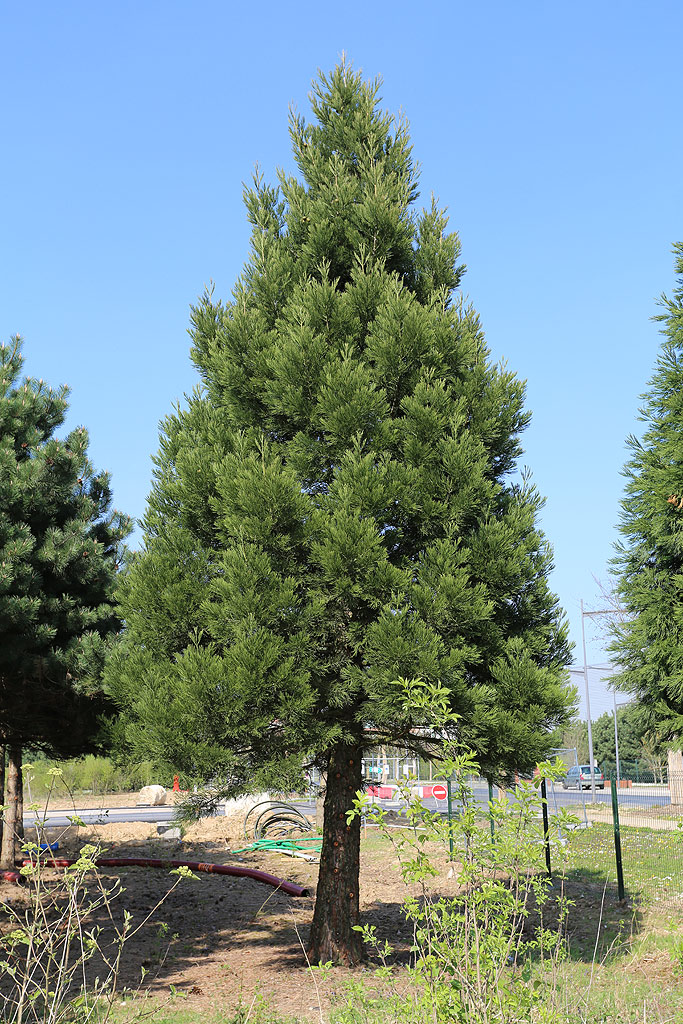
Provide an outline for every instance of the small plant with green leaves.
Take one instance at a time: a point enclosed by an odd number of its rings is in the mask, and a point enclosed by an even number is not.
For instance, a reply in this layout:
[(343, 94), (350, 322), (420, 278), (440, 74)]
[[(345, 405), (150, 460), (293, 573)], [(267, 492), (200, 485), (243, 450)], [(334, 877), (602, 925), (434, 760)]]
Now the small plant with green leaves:
[[(36, 815), (37, 842), (24, 842), (21, 872), (25, 882), (25, 899), (1, 904), (0, 911), (7, 922), (0, 935), (0, 1019), (6, 1024), (103, 1024), (109, 1021), (118, 991), (122, 957), (126, 942), (151, 920), (164, 902), (184, 879), (197, 877), (187, 869), (177, 869), (175, 882), (141, 922), (134, 924), (128, 910), (117, 911), (117, 902), (124, 891), (119, 879), (109, 882), (97, 870), (97, 859), (101, 852), (94, 844), (84, 844), (76, 861), (56, 871), (45, 826), (49, 809), (47, 804), (39, 811), (38, 804), (30, 804)], [(60, 768), (51, 772), (52, 786), (60, 777)], [(164, 962), (161, 950), (158, 963)]]
[[(452, 781), (458, 813), (448, 819), (426, 809), (407, 783), (401, 787), (407, 821), (405, 830), (387, 829), (384, 812), (370, 805), (366, 796), (360, 793), (351, 814), (373, 819), (393, 846), (404, 878), (412, 891), (403, 902), (404, 912), (413, 929), (411, 978), (414, 983), (414, 1020), (433, 1020), (443, 1024), (500, 1024), (519, 1021), (547, 1024), (562, 1020), (553, 989), (557, 966), (565, 957), (564, 927), (568, 908), (562, 885), (556, 888), (546, 871), (540, 780), (558, 778), (562, 768), (548, 761), (539, 765), (536, 779), (516, 785), (512, 796), (502, 795), (483, 808), (478, 805), (468, 779), (479, 774), (478, 764), (470, 753), (452, 754), (454, 743), (447, 740), (442, 747), (441, 774)], [(445, 736), (457, 724), (439, 690), (416, 681), (402, 682), (405, 699), (434, 707), (435, 732)], [(379, 958), (378, 977), (387, 978), (392, 972), (392, 947), (370, 925), (360, 927), (364, 940)], [(441, 873), (434, 860), (434, 848), (453, 852), (449, 875), (456, 883), (456, 895), (443, 895), (435, 883)], [(573, 820), (565, 811), (551, 817), (548, 838), (557, 863), (564, 849), (555, 836)]]
[[(113, 905), (121, 891), (120, 881), (107, 885), (96, 872), (96, 848), (85, 845), (76, 863), (65, 868), (56, 879), (51, 879), (35, 842), (24, 845), (25, 863), (21, 870), (27, 882), (28, 900), (26, 909), (18, 909), (11, 903), (3, 907), (13, 926), (0, 940), (0, 1001), (2, 1020), (14, 1024), (52, 1021), (91, 1020), (96, 1007), (102, 1006), (102, 997), (114, 997), (123, 948), (130, 931), (131, 917), (126, 911), (119, 922), (113, 912)], [(85, 986), (86, 966), (98, 954), (103, 964), (90, 986)], [(103, 915), (114, 928), (114, 941), (105, 947), (101, 940), (102, 928), (99, 922)]]

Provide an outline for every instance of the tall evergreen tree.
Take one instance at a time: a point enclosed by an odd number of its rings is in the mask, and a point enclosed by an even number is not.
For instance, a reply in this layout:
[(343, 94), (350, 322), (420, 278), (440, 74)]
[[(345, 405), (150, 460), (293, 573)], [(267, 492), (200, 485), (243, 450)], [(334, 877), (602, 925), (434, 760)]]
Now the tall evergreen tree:
[[(22, 747), (29, 744), (60, 756), (76, 755), (92, 748), (99, 714), (106, 708), (100, 681), (106, 646), (121, 625), (113, 599), (116, 573), (123, 554), (123, 542), (130, 529), (129, 519), (111, 510), (111, 492), (107, 473), (95, 474), (87, 456), (88, 436), (81, 426), (61, 440), (53, 436), (67, 409), (67, 389), (54, 391), (41, 381), (22, 379), (21, 341), (18, 337), (0, 348), (0, 740), (8, 745), (12, 779), (20, 772)], [(21, 823), (6, 819), (4, 861), (14, 861), (13, 837)]]
[(460, 244), (437, 205), (416, 213), (417, 181), (407, 129), (378, 108), (378, 87), (343, 65), (312, 87), (313, 124), (292, 114), (289, 130), (301, 179), (281, 172), (277, 189), (257, 178), (243, 194), (252, 231), (252, 253), (228, 304), (205, 295), (192, 314), (193, 359), (202, 377), (199, 389), (164, 422), (145, 528), (145, 547), (122, 583), (121, 606), (127, 625), (126, 641), (108, 665), (108, 679), (127, 719), (125, 741), (136, 754), (197, 778), (222, 777), (233, 790), (299, 778), (303, 763), (319, 765), (327, 777), (320, 873), (310, 947), (314, 961), (359, 959), (358, 912), (359, 824), (345, 815), (361, 782), (361, 754), (379, 742), (424, 747), (422, 714), (403, 703), (395, 680), (415, 677), (445, 688), (458, 719), (458, 740), (475, 750), (490, 776), (530, 767), (547, 750), (546, 730), (564, 722), (573, 699), (563, 669), (569, 656), (565, 625), (547, 582), (552, 555), (535, 522), (542, 500), (526, 478), (511, 481), (528, 415), (523, 408), (524, 386), (507, 368), (491, 365), (477, 316), (458, 296)]
[(636, 696), (661, 735), (683, 736), (683, 499), (683, 242), (674, 245), (675, 269), (679, 280), (671, 298), (663, 295), (660, 300), (662, 312), (653, 318), (662, 324), (663, 341), (639, 416), (646, 426), (641, 439), (631, 435), (627, 442), (631, 454), (624, 470), (626, 481), (619, 528), (622, 538), (612, 565), (618, 580), (620, 600), (627, 613), (623, 622), (616, 627), (611, 649), (621, 667), (618, 685)]

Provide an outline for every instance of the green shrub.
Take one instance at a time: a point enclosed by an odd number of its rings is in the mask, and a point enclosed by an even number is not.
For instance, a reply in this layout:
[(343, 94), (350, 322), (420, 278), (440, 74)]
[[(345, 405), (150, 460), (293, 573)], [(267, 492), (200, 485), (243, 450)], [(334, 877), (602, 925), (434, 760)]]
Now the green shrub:
[[(482, 811), (466, 779), (479, 774), (478, 765), (470, 754), (442, 758), (440, 775), (454, 780), (454, 800), (459, 812), (450, 820), (427, 810), (406, 784), (400, 792), (406, 808), (407, 829), (389, 829), (385, 812), (370, 802), (366, 794), (359, 794), (349, 818), (360, 815), (375, 823), (394, 848), (405, 882), (420, 895), (406, 895), (402, 909), (413, 930), (412, 962), (409, 972), (409, 995), (398, 1013), (392, 992), (373, 1000), (363, 986), (336, 1016), (336, 1024), (366, 1024), (379, 1019), (416, 1024), (428, 1021), (450, 1024), (555, 1024), (567, 1021), (554, 988), (557, 965), (566, 957), (565, 926), (568, 905), (561, 886), (555, 889), (546, 869), (541, 813), (540, 777), (559, 778), (562, 768), (550, 763), (539, 764), (538, 779), (516, 785), (513, 798), (503, 794)], [(448, 708), (439, 704), (441, 691), (415, 680), (406, 684), (406, 696), (414, 710), (421, 702), (441, 732), (453, 723)], [(390, 980), (394, 971), (392, 946), (378, 938), (374, 925), (358, 928), (380, 964), (375, 973), (380, 980)], [(433, 882), (440, 872), (433, 862), (434, 843), (451, 856), (450, 875), (457, 885), (457, 895), (446, 897), (434, 892)], [(575, 820), (564, 811), (551, 817), (550, 837)], [(560, 862), (564, 850), (557, 839), (552, 841), (554, 861)]]
[(88, 793), (95, 795), (123, 792), (133, 792), (158, 780), (149, 762), (127, 765), (117, 765), (108, 757), (91, 755), (63, 761), (52, 761), (39, 755), (31, 758), (32, 767), (29, 779), (32, 799), (41, 801), (53, 786), (54, 778), (49, 771), (54, 765), (62, 771), (57, 789), (52, 788), (53, 796), (69, 794), (77, 795)]

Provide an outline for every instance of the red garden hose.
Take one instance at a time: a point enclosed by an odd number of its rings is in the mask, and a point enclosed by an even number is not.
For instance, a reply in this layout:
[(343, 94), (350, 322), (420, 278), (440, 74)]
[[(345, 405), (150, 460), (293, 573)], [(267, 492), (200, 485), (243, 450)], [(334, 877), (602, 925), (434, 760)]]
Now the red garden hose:
[[(141, 858), (96, 858), (95, 865), (105, 867), (116, 867), (135, 866), (159, 868), (184, 867), (194, 871), (252, 878), (257, 881), (270, 885), (291, 896), (301, 897), (309, 895), (309, 890), (260, 870), (236, 866), (178, 860), (168, 860)], [(64, 867), (74, 865), (75, 860), (50, 857), (43, 862), (49, 866)], [(5, 877), (7, 881), (20, 881), (19, 872), (5, 872), (1, 877)], [(23, 860), (24, 865), (33, 863), (29, 860)], [(9, 879), (9, 875), (16, 876)]]

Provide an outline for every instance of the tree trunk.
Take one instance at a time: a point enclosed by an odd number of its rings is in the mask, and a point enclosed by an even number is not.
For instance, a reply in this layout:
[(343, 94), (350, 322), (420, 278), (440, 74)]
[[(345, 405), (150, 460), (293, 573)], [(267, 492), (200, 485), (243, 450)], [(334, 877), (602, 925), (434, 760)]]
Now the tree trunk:
[(11, 870), (15, 868), (17, 840), (23, 835), (23, 820), (22, 777), (21, 773), (22, 757), (22, 747), (10, 744), (8, 751), (8, 763), (7, 770), (4, 824), (0, 854), (0, 868), (4, 870)]
[(363, 957), (363, 943), (360, 933), (352, 929), (359, 924), (360, 817), (355, 817), (349, 826), (346, 822), (346, 815), (362, 785), (361, 760), (361, 742), (355, 745), (339, 744), (332, 750), (328, 763), (327, 782), (324, 809), (323, 837), (316, 900), (309, 945), (309, 957), (312, 964), (332, 962), (350, 966), (358, 963)]
[(671, 804), (679, 807), (683, 802), (683, 755), (680, 750), (668, 750), (668, 780)]
[(17, 747), (15, 754), (17, 761), (18, 771), (17, 794), (17, 814), (15, 830), (15, 839), (18, 840), (20, 846), (24, 844), (25, 836), (24, 825), (23, 821), (24, 815), (24, 788), (23, 765), (23, 751), (21, 747)]
[[(0, 746), (0, 802), (4, 804), (5, 784), (6, 747), (3, 742)], [(3, 830), (3, 817), (0, 813), (0, 849), (1, 849)]]

